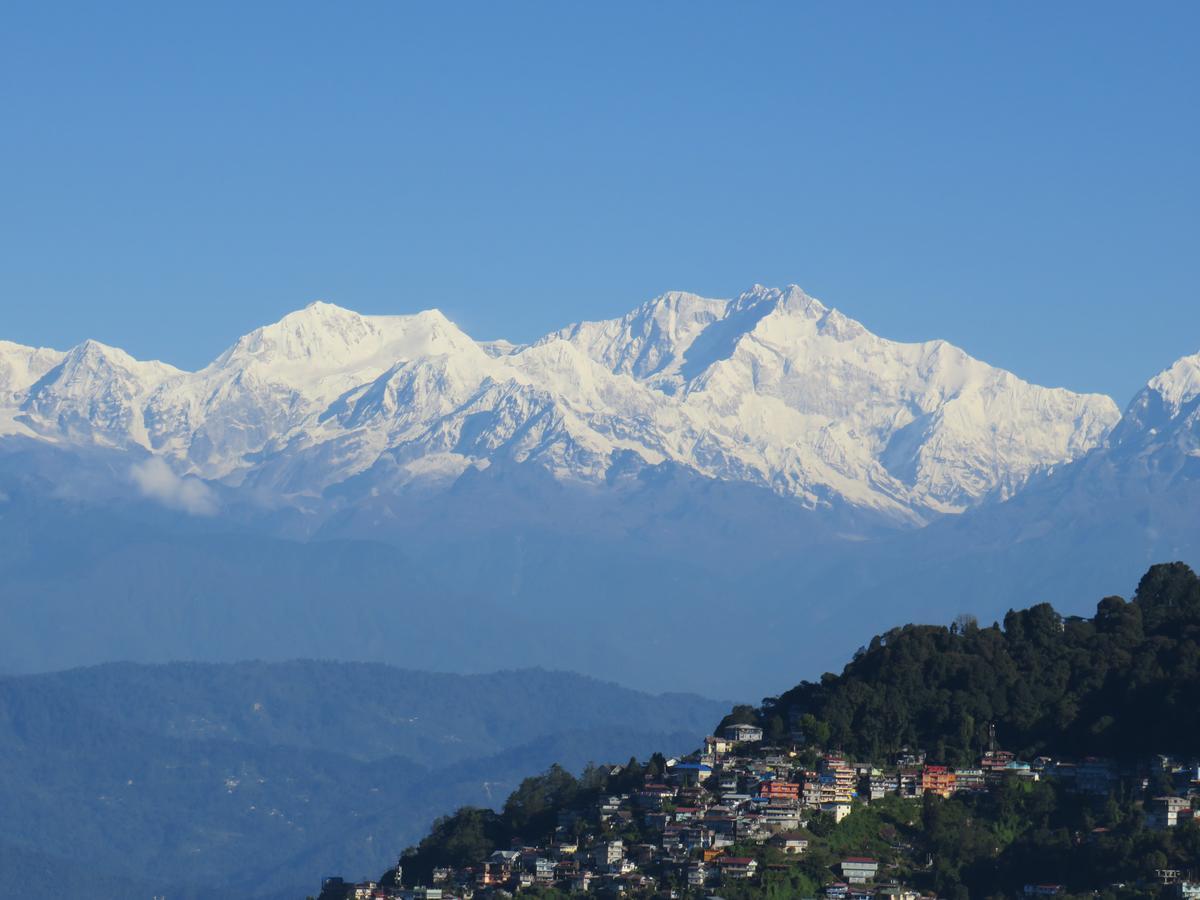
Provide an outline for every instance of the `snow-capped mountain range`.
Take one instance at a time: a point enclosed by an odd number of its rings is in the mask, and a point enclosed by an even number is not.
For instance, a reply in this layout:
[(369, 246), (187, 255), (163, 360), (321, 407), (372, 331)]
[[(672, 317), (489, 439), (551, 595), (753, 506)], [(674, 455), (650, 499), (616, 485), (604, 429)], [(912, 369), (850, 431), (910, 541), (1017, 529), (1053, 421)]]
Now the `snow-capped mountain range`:
[[(303, 502), (357, 475), (384, 491), (413, 482), (444, 481), (501, 459), (539, 464), (563, 481), (602, 485), (617, 459), (676, 464), (709, 478), (760, 485), (812, 507), (846, 503), (912, 525), (1015, 492), (1034, 473), (1076, 459), (1103, 442), (1121, 417), (1111, 398), (1031, 385), (942, 341), (908, 344), (886, 340), (799, 290), (756, 287), (729, 301), (669, 292), (614, 320), (574, 324), (528, 345), (475, 341), (435, 309), (409, 316), (366, 316), (319, 302), (246, 335), (198, 373), (134, 359), (120, 350), (90, 340), (64, 353), (0, 342), (0, 433), (69, 445), (126, 448), (162, 458), (176, 473)], [(1200, 379), (1194, 358), (1161, 375), (1157, 405), (1146, 400), (1145, 416), (1160, 416), (1194, 400)]]

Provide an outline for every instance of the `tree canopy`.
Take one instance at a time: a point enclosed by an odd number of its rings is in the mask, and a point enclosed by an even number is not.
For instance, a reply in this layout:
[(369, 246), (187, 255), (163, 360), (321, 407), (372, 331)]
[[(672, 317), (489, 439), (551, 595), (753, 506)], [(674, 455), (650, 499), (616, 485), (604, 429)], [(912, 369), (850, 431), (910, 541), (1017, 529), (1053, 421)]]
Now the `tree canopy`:
[(1094, 755), (1131, 758), (1158, 752), (1194, 751), (1200, 744), (1200, 645), (1200, 578), (1184, 563), (1154, 565), (1142, 579), (1131, 603), (1117, 596), (1102, 599), (1093, 618), (1063, 617), (1047, 603), (1008, 612), (1002, 622), (984, 628), (962, 617), (950, 626), (906, 625), (879, 635), (838, 674), (801, 684), (777, 698), (767, 698), (757, 715), (761, 725), (781, 716), (806, 732), (808, 741), (874, 759), (907, 746), (938, 750), (946, 762), (967, 761), (986, 749), (993, 724), (999, 745), (1026, 754)]

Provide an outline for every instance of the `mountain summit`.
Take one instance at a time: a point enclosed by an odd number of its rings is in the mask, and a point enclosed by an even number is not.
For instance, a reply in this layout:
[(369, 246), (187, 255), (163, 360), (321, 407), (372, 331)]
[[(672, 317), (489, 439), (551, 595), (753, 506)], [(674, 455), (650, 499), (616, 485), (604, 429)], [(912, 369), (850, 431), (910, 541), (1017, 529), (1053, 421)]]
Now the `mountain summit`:
[[(816, 506), (839, 497), (851, 503), (896, 513), (958, 512), (993, 492), (1009, 496), (1035, 470), (1076, 458), (1100, 443), (1120, 416), (1110, 398), (1037, 387), (979, 361), (942, 340), (906, 345), (877, 337), (860, 324), (792, 286), (782, 290), (757, 286), (731, 301), (707, 301), (687, 295), (666, 295), (623, 320), (571, 328), (565, 335), (594, 358), (637, 377), (658, 393), (679, 398), (675, 405), (704, 426), (692, 450), (693, 465), (716, 478), (733, 471)], [(646, 322), (667, 323), (639, 348), (640, 358), (656, 361), (641, 374), (614, 350), (609, 335), (629, 335), (631, 345)]]
[(436, 310), (405, 316), (364, 316), (328, 303), (315, 303), (245, 336), (200, 372), (186, 373), (89, 342), (63, 355), (0, 344), (0, 421), (10, 430), (72, 447), (117, 446), (158, 454), (177, 472), (231, 485), (251, 484), (278, 497), (320, 498), (350, 478), (384, 492), (416, 481), (443, 480), (502, 461), (537, 464), (561, 481), (600, 485), (620, 466), (672, 464), (709, 479), (758, 485), (813, 508), (847, 506), (870, 511), (896, 523), (921, 524), (933, 516), (965, 510), (991, 495), (1009, 496), (1035, 472), (1078, 458), (1102, 442), (1120, 417), (1110, 398), (1035, 386), (941, 341), (907, 344), (887, 340), (793, 286), (782, 289), (757, 286), (728, 301), (672, 291), (618, 319), (574, 324), (527, 346), (476, 342)]
[(1143, 451), (1171, 446), (1182, 456), (1200, 457), (1200, 352), (1180, 359), (1150, 380), (1129, 405), (1120, 426), (1113, 434), (1113, 444), (1129, 452), (1140, 447)]

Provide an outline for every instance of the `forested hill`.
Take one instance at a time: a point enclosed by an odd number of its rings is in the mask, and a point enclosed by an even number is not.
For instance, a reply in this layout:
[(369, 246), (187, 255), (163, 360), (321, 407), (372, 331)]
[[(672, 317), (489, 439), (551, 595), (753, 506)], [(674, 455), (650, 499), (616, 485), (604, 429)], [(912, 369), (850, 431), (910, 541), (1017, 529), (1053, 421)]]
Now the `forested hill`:
[(1062, 617), (1047, 603), (1007, 613), (1003, 622), (983, 627), (966, 615), (949, 625), (906, 625), (877, 636), (837, 675), (827, 674), (818, 682), (804, 682), (777, 698), (767, 698), (760, 708), (736, 708), (727, 721), (758, 721), (771, 739), (799, 727), (809, 742), (873, 760), (906, 746), (928, 748), (940, 762), (967, 762), (987, 746), (991, 724), (998, 744), (1028, 757), (1044, 752), (1067, 755), (1096, 755), (1127, 759), (1163, 752), (1196, 753), (1200, 742), (1200, 594), (1200, 578), (1183, 562), (1154, 565), (1142, 578), (1132, 601), (1110, 596), (1100, 601), (1093, 618)]

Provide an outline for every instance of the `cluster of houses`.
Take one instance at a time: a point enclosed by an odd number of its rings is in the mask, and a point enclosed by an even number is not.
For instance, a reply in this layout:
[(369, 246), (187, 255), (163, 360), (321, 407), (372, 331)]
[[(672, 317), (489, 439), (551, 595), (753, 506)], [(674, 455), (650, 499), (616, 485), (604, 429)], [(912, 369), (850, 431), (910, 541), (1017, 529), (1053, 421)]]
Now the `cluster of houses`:
[[(737, 723), (706, 739), (702, 748), (687, 758), (668, 760), (665, 772), (627, 793), (601, 797), (591, 809), (560, 811), (554, 836), (540, 845), (497, 850), (488, 858), (464, 869), (435, 869), (430, 886), (412, 888), (326, 879), (321, 900), (440, 900), (495, 896), (540, 887), (573, 892), (618, 895), (707, 896), (732, 883), (759, 879), (773, 868), (787, 870), (787, 859), (807, 852), (810, 838), (804, 829), (817, 810), (840, 822), (859, 804), (878, 801), (890, 795), (912, 798), (988, 791), (1005, 779), (1061, 779), (1074, 791), (1106, 797), (1120, 778), (1142, 778), (1143, 789), (1169, 782), (1177, 793), (1147, 798), (1147, 827), (1168, 829), (1193, 816), (1200, 797), (1200, 769), (1161, 756), (1154, 763), (1159, 771), (1122, 772), (1111, 760), (1093, 758), (1070, 762), (1043, 757), (1027, 762), (997, 748), (983, 753), (975, 766), (957, 768), (927, 763), (924, 751), (903, 751), (886, 768), (854, 762), (837, 753), (824, 754), (811, 769), (800, 764), (798, 750), (765, 745), (760, 727)], [(822, 889), (827, 900), (917, 900), (919, 895), (898, 882), (877, 859), (866, 856), (846, 856), (834, 868), (835, 881)], [(1059, 885), (1029, 885), (1028, 896), (1052, 896), (1063, 891)], [(1200, 887), (1180, 878), (1179, 895), (1192, 896)], [(619, 836), (636, 823), (639, 842), (631, 843)], [(745, 855), (759, 847), (773, 847), (778, 853)]]

